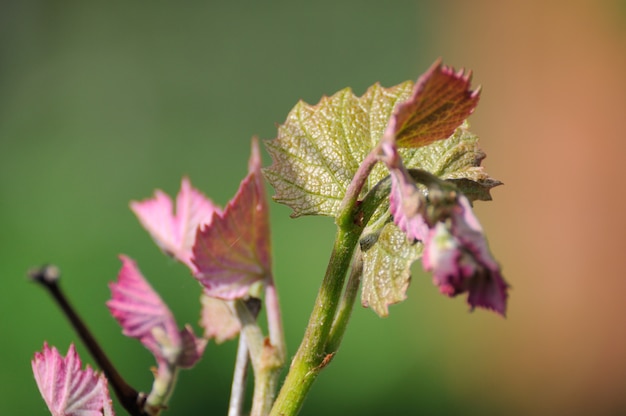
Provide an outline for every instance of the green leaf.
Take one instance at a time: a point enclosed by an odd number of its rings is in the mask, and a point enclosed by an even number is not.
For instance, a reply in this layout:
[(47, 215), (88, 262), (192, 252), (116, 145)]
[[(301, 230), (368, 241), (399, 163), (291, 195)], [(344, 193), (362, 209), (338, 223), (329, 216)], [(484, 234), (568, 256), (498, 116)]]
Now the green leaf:
[[(277, 139), (265, 142), (274, 164), (264, 170), (265, 176), (275, 189), (275, 200), (292, 208), (294, 217), (305, 215), (320, 215), (335, 216), (349, 184), (363, 159), (378, 143), (387, 125), (396, 104), (408, 98), (414, 84), (408, 81), (390, 88), (383, 88), (378, 83), (369, 88), (363, 96), (357, 98), (349, 87), (329, 97), (325, 97), (315, 106), (300, 101), (289, 114), (284, 124), (279, 126)], [(376, 167), (363, 190), (363, 194), (387, 174), (383, 167)]]
[(468, 130), (470, 124), (465, 122), (446, 140), (439, 141), (418, 149), (399, 149), (400, 153), (407, 168), (418, 168), (426, 170), (442, 179), (449, 180), (455, 184), (470, 200), (491, 200), (490, 189), (503, 183), (489, 176), (481, 165), (482, 160), (486, 157), (485, 153), (481, 150), (478, 144), (479, 138)]
[(477, 182), (464, 178), (450, 180), (471, 202), (478, 200), (487, 201), (493, 200), (490, 194), (490, 189), (503, 183), (499, 181), (491, 178), (484, 179)]
[(420, 242), (416, 243), (408, 242), (404, 233), (394, 224), (386, 221), (379, 233), (375, 232), (365, 236), (361, 243), (364, 261), (363, 274), (362, 305), (373, 309), (379, 316), (384, 317), (388, 315), (388, 306), (403, 301), (406, 297), (406, 291), (410, 282), (410, 265), (421, 256), (423, 246)]
[[(329, 97), (324, 97), (315, 107), (300, 101), (289, 114), (284, 124), (279, 126), (278, 138), (264, 142), (273, 160), (273, 164), (264, 170), (265, 176), (275, 189), (274, 200), (293, 208), (292, 218), (304, 215), (320, 215), (335, 216), (347, 189), (360, 164), (368, 153), (377, 145), (384, 132), (395, 106), (410, 96), (414, 84), (408, 81), (394, 87), (384, 88), (377, 84), (369, 88), (362, 97), (356, 97), (348, 87)], [(485, 173), (480, 164), (485, 155), (477, 144), (478, 138), (467, 130), (468, 124), (464, 123), (447, 139), (438, 141), (424, 147), (399, 149), (407, 168), (421, 168), (445, 179), (468, 179), (480, 184), (479, 188), (468, 186), (469, 193), (479, 199), (486, 199), (490, 188), (500, 184)], [(363, 189), (363, 195), (388, 173), (383, 166), (376, 165)]]
[[(277, 138), (265, 143), (274, 163), (263, 171), (275, 190), (274, 200), (293, 208), (292, 218), (304, 215), (319, 215), (336, 216), (349, 185), (363, 160), (379, 143), (384, 134), (393, 134), (398, 140), (399, 152), (406, 167), (424, 169), (441, 178), (453, 181), (471, 200), (490, 199), (489, 190), (500, 182), (488, 176), (480, 164), (485, 155), (478, 146), (478, 138), (468, 131), (468, 123), (463, 121), (473, 110), (479, 99), (478, 91), (469, 91), (470, 75), (452, 71), (437, 62), (416, 84), (409, 81), (390, 88), (384, 88), (377, 84), (369, 88), (363, 96), (357, 98), (350, 89), (344, 89), (329, 97), (323, 97), (317, 106), (299, 102), (289, 114), (284, 124), (279, 126)], [(385, 221), (388, 217), (388, 202), (383, 202), (369, 220), (361, 243), (364, 254), (363, 291), (363, 304), (371, 306), (380, 316), (387, 316), (389, 305), (403, 300), (409, 283), (411, 263), (421, 256), (421, 243), (411, 244), (394, 224)], [(361, 192), (360, 199), (389, 173), (383, 164), (376, 164)]]

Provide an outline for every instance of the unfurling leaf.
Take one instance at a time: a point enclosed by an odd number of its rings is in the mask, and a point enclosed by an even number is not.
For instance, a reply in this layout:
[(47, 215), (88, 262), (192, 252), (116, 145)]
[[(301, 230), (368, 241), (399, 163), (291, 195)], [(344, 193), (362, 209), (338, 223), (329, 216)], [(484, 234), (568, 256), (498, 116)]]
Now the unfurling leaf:
[(389, 197), (389, 211), (393, 218), (394, 222), (406, 235), (410, 241), (422, 240), (427, 233), (428, 229), (428, 225), (424, 221), (423, 214), (426, 210), (426, 198), (423, 192), (416, 185), (413, 179), (402, 163), (402, 161), (395, 146), (389, 143), (384, 143), (382, 147), (382, 152), (381, 159), (385, 164), (389, 170), (391, 179), (391, 189)]
[(362, 305), (373, 309), (380, 317), (388, 316), (388, 306), (403, 301), (406, 297), (406, 291), (410, 282), (410, 265), (419, 258), (423, 247), (421, 243), (412, 243), (408, 241), (404, 233), (393, 223), (386, 223), (382, 228), (375, 243), (368, 249), (364, 246), (363, 255), (364, 262), (363, 269)]
[(158, 246), (167, 254), (182, 262), (195, 271), (191, 259), (191, 250), (195, 240), (197, 229), (201, 225), (210, 223), (214, 213), (219, 213), (221, 209), (199, 191), (192, 187), (190, 182), (187, 178), (183, 178), (180, 190), (176, 198), (176, 207), (175, 212), (170, 196), (159, 190), (155, 191), (154, 197), (140, 202), (134, 201), (130, 204), (131, 208), (145, 228), (150, 234)]
[(433, 280), (443, 294), (451, 297), (463, 293), (468, 292), (468, 302), (472, 308), (480, 307), (492, 310), (504, 316), (506, 312), (506, 304), (508, 296), (508, 286), (501, 273), (500, 267), (491, 254), (481, 226), (471, 209), (468, 199), (460, 195), (448, 219), (444, 222), (439, 222), (433, 226), (424, 242), (424, 251), (422, 261), (425, 270), (433, 272)]
[(195, 337), (188, 327), (180, 332), (171, 311), (145, 279), (137, 267), (134, 261), (125, 256), (120, 256), (122, 267), (118, 276), (118, 281), (110, 284), (112, 298), (106, 303), (112, 314), (122, 327), (124, 335), (138, 339), (145, 347), (151, 351), (160, 365), (164, 363), (186, 367), (192, 366), (200, 357), (206, 345), (206, 341)]
[(107, 379), (88, 366), (83, 371), (81, 361), (75, 349), (74, 344), (70, 345), (67, 355), (63, 358), (55, 347), (51, 348), (44, 342), (43, 351), (36, 353), (31, 363), (35, 379), (39, 389), (50, 411), (53, 416), (114, 416), (108, 389)]
[(193, 262), (198, 270), (195, 276), (203, 286), (207, 295), (226, 300), (245, 297), (253, 284), (271, 277), (271, 256), (268, 206), (265, 197), (262, 175), (260, 169), (261, 163), (257, 139), (252, 143), (252, 154), (249, 166), (249, 173), (242, 182), (235, 196), (227, 205), (223, 212), (215, 215), (212, 222), (199, 230), (193, 248)]

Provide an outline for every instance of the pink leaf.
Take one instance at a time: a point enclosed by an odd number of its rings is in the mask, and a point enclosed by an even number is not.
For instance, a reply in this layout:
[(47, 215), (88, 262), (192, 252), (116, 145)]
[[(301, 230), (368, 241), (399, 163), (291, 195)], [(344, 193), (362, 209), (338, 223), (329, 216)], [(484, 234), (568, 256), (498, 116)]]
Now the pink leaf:
[(200, 228), (193, 249), (193, 262), (197, 268), (195, 276), (204, 287), (207, 295), (227, 300), (244, 297), (252, 284), (270, 277), (270, 249), (268, 207), (266, 202), (261, 171), (261, 162), (257, 139), (252, 140), (252, 154), (249, 165), (249, 173), (242, 182), (236, 195), (227, 205), (222, 214), (215, 215), (211, 223)]
[(130, 206), (144, 227), (149, 232), (156, 243), (164, 252), (182, 262), (195, 271), (194, 267), (191, 261), (191, 249), (194, 243), (197, 229), (201, 225), (210, 223), (214, 213), (219, 213), (220, 209), (209, 199), (200, 192), (191, 186), (190, 182), (187, 178), (183, 178), (180, 190), (176, 199), (176, 208), (174, 212), (172, 201), (169, 196), (159, 190), (155, 191), (154, 197), (140, 202), (132, 201)]
[(423, 241), (428, 232), (428, 224), (425, 222), (424, 217), (426, 202), (425, 197), (421, 191), (420, 191), (404, 166), (395, 145), (387, 142), (383, 142), (381, 159), (386, 165), (389, 170), (391, 178), (390, 205), (390, 209), (394, 222), (407, 236), (411, 240), (418, 240)]
[(396, 107), (384, 135), (396, 138), (399, 147), (422, 147), (435, 141), (448, 138), (455, 130), (473, 111), (478, 104), (480, 93), (479, 89), (470, 91), (471, 72), (464, 74), (463, 70), (456, 72), (452, 68), (442, 65), (440, 58), (417, 80), (410, 98)]
[(31, 363), (37, 385), (49, 409), (53, 416), (110, 416), (114, 415), (108, 390), (107, 381), (104, 375), (100, 375), (88, 366), (82, 371), (82, 363), (72, 343), (65, 358), (61, 356), (56, 348), (49, 348), (48, 344), (44, 342), (43, 351), (36, 353)]
[(506, 311), (507, 285), (501, 274), (499, 266), (490, 253), (486, 240), (479, 222), (473, 213), (469, 200), (461, 193), (455, 198), (451, 207), (446, 207), (444, 201), (432, 200), (436, 190), (430, 189), (430, 206), (431, 214), (438, 211), (438, 216), (427, 221), (427, 204), (426, 199), (404, 166), (394, 143), (389, 141), (382, 141), (380, 158), (389, 170), (391, 176), (390, 209), (395, 224), (411, 240), (421, 240), (424, 244), (422, 262), (425, 270), (433, 272), (433, 280), (443, 294), (452, 297), (468, 291), (468, 303), (473, 307), (481, 307), (493, 310), (504, 316)]
[[(119, 256), (123, 266), (118, 275), (118, 281), (110, 284), (112, 297), (107, 303), (112, 315), (116, 318), (122, 327), (124, 335), (138, 339), (152, 352), (158, 362), (163, 361), (170, 363), (175, 363), (189, 346), (185, 345), (171, 311), (141, 274), (134, 261), (125, 256)], [(201, 354), (204, 348), (204, 342), (195, 339), (196, 347)]]
[(490, 253), (485, 237), (478, 221), (472, 212), (469, 202), (465, 196), (460, 195), (448, 222), (438, 222), (430, 231), (425, 243), (422, 261), (425, 270), (433, 272), (434, 283), (439, 287), (441, 293), (451, 297), (466, 292), (468, 293), (468, 302), (472, 308), (481, 307), (492, 310), (504, 316), (506, 311), (507, 291), (508, 286), (502, 276), (499, 266)]

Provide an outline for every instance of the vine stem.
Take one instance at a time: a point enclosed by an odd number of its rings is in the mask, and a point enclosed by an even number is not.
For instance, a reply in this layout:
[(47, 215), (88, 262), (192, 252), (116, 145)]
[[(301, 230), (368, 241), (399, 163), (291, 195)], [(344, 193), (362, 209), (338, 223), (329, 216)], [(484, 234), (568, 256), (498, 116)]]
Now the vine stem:
[(267, 316), (268, 327), (270, 343), (276, 350), (277, 358), (284, 363), (286, 355), (286, 344), (285, 340), (280, 307), (277, 290), (272, 277), (269, 281), (265, 289), (265, 301)]
[[(284, 362), (284, 345), (272, 345), (271, 340), (265, 339), (255, 317), (243, 300), (235, 300), (233, 306), (242, 326), (241, 335), (248, 348), (255, 378), (253, 398), (250, 416), (264, 416), (268, 414), (273, 403), (277, 388), (280, 371)], [(277, 303), (277, 298), (272, 298), (271, 302)], [(281, 326), (275, 330), (283, 330)], [(270, 325), (276, 325), (275, 321)]]
[(235, 369), (231, 389), (231, 393), (229, 405), (228, 416), (240, 416), (243, 408), (244, 397), (246, 380), (247, 380), (247, 372), (249, 360), (249, 352), (244, 337), (240, 335), (238, 345)]
[(353, 255), (364, 227), (372, 212), (364, 213), (359, 205), (359, 197), (370, 173), (379, 159), (380, 146), (376, 146), (366, 157), (359, 167), (347, 189), (336, 218), (337, 232), (331, 256), (302, 341), (290, 367), (289, 371), (270, 414), (274, 416), (288, 416), (297, 414), (316, 377), (335, 355), (347, 326), (358, 288), (362, 271), (362, 263), (358, 255), (353, 265), (350, 279), (343, 299), (342, 294), (347, 273), (352, 263)]
[(324, 365), (325, 360), (334, 355), (335, 351), (326, 351), (326, 345), (335, 314), (339, 304), (347, 271), (350, 265), (352, 254), (360, 233), (347, 231), (339, 228), (327, 270), (316, 300), (303, 340), (293, 360), (287, 376), (270, 414), (274, 416), (285, 416), (297, 414), (303, 403), (306, 395), (310, 389), (314, 380)]
[(363, 269), (363, 256), (361, 250), (357, 249), (353, 260), (349, 278), (338, 310), (331, 329), (327, 343), (327, 350), (334, 354), (338, 349), (341, 342), (351, 316), (360, 285)]

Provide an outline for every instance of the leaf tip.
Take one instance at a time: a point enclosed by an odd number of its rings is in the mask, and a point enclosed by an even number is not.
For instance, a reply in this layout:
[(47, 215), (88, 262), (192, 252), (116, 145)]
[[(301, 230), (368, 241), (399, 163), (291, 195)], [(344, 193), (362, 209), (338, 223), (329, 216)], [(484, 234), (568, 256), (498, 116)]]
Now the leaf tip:
[(260, 172), (261, 168), (261, 156), (260, 151), (259, 140), (257, 136), (253, 136), (251, 140), (251, 153), (248, 165), (249, 172)]

